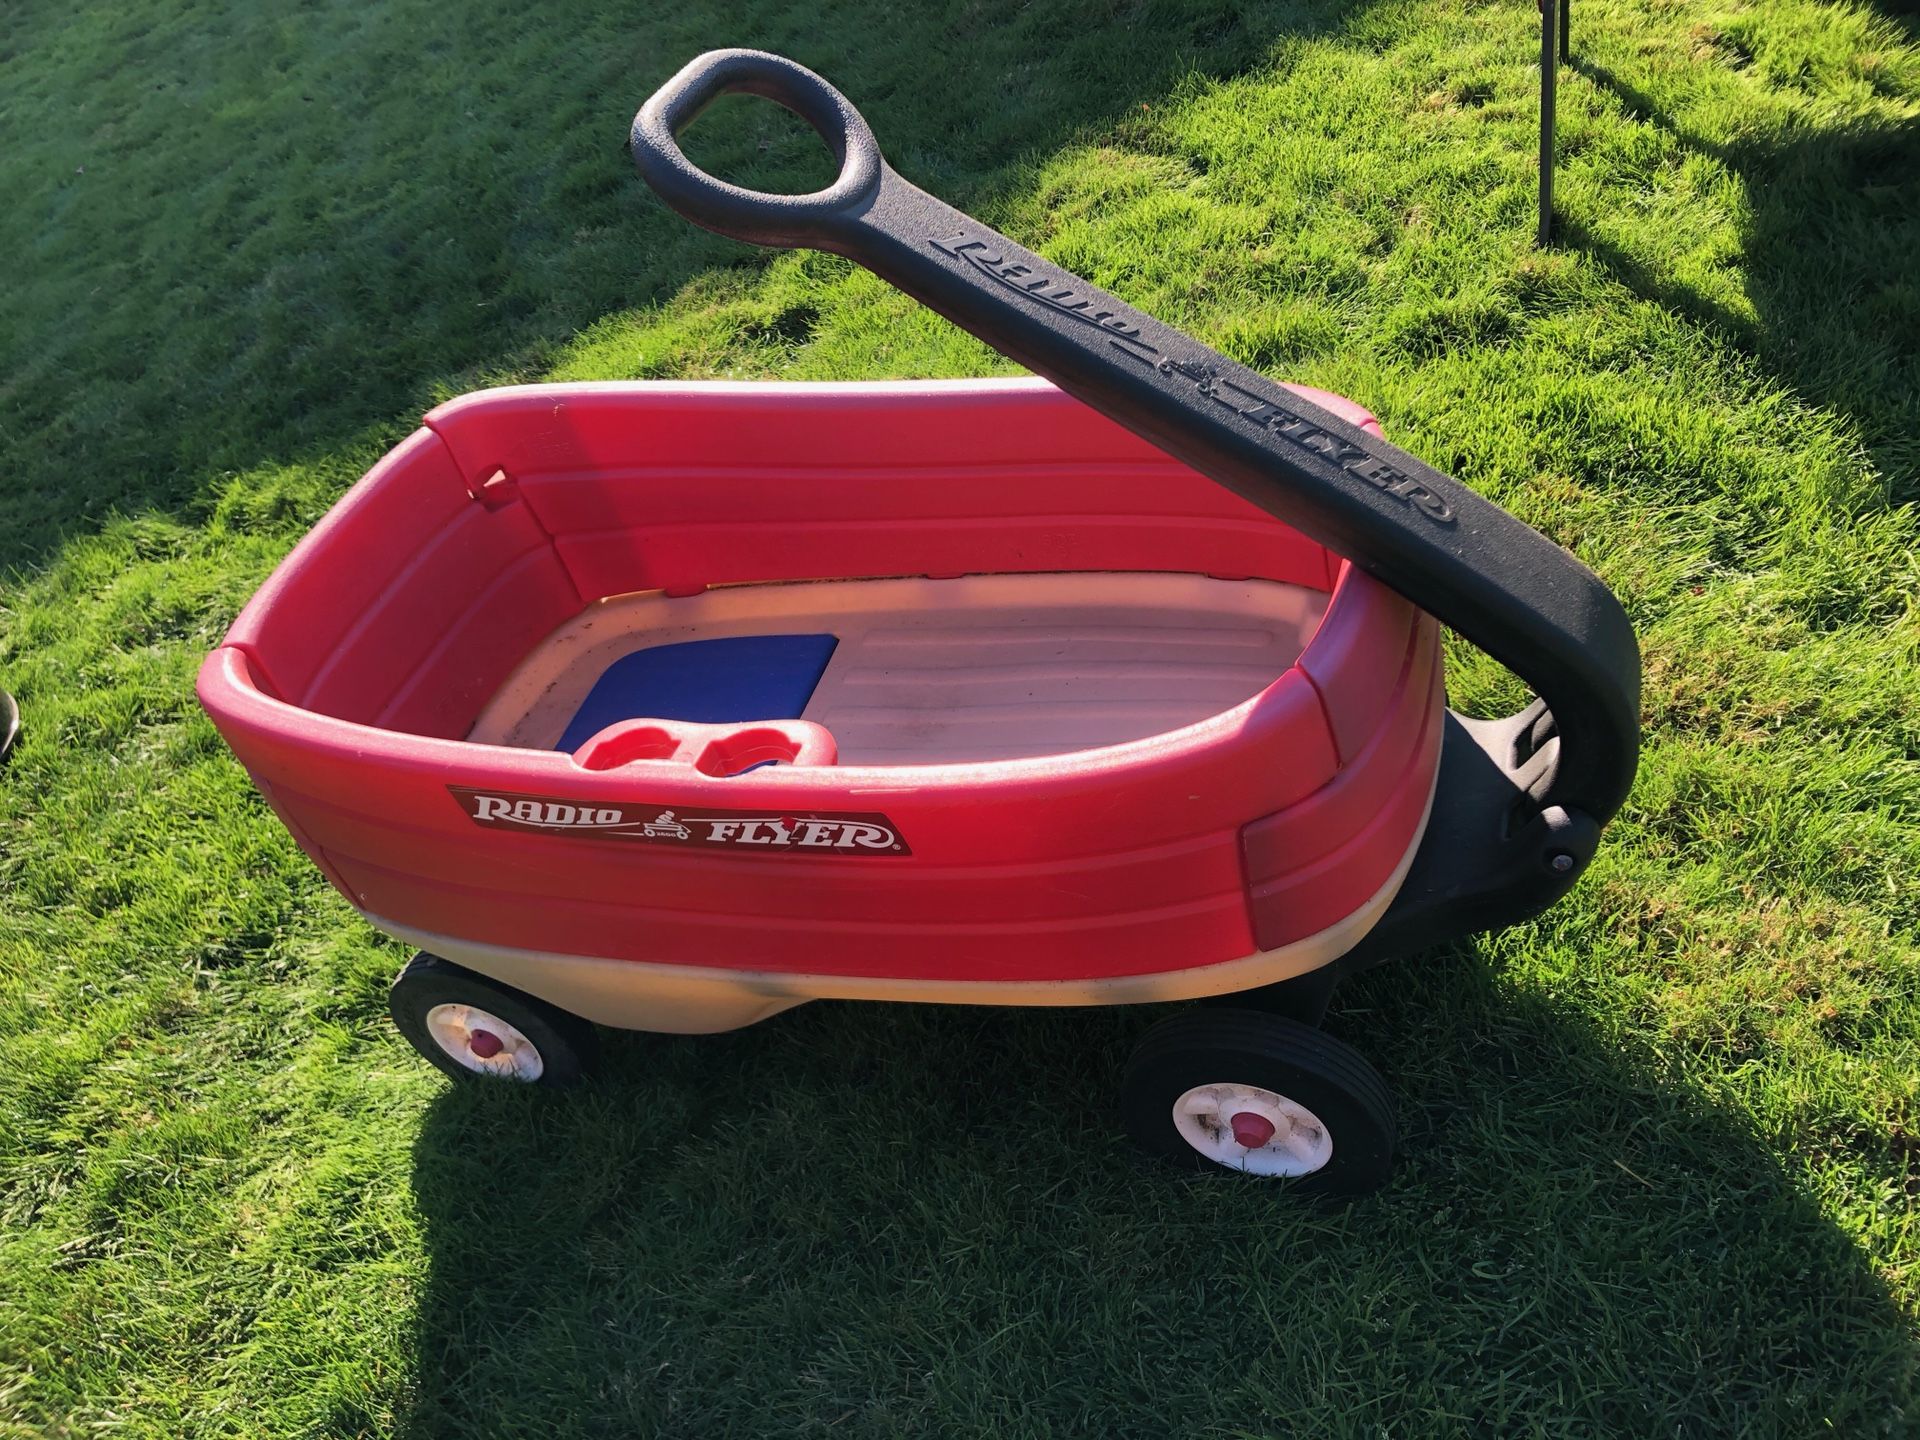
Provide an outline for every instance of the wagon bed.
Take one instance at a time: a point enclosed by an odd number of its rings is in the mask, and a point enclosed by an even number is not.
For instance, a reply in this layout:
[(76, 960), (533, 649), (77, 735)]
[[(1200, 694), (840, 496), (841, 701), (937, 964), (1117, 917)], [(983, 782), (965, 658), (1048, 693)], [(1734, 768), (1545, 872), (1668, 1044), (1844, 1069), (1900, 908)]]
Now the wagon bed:
[[(1420, 837), (1434, 787), (1443, 710), (1434, 622), (1324, 549), (1038, 380), (837, 385), (613, 384), (522, 387), (465, 397), (441, 408), (343, 500), (262, 589), (202, 674), (202, 699), (289, 827), (343, 893), (383, 929), (594, 1019), (655, 1029), (723, 1029), (811, 997), (870, 996), (998, 1003), (1083, 1003), (1216, 993), (1284, 979), (1350, 949), (1391, 901)], [(1364, 410), (1318, 395), (1368, 426)]]

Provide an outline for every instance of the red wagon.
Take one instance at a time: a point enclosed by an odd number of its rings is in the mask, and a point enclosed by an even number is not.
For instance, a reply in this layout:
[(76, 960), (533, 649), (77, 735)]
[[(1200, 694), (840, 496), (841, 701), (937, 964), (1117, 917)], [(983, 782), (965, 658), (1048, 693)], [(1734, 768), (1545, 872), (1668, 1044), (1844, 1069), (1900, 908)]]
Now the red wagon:
[[(1143, 1040), (1121, 1097), (1129, 1128), (1149, 1147), (1197, 1162), (1350, 1190), (1379, 1182), (1392, 1154), (1392, 1103), (1364, 1061), (1314, 1029), (1335, 981), (1354, 966), (1538, 910), (1573, 882), (1632, 775), (1637, 654), (1612, 596), (1563, 551), (1382, 441), (1373, 418), (1348, 400), (1265, 381), (1050, 267), (900, 181), (837, 91), (789, 61), (721, 51), (676, 76), (635, 125), (643, 174), (692, 218), (732, 234), (848, 252), (1058, 382), (554, 385), (487, 391), (445, 404), (345, 497), (264, 586), (202, 669), (201, 701), (301, 846), (368, 920), (424, 952), (394, 985), (394, 1015), (411, 1039), (448, 1073), (561, 1083), (591, 1062), (592, 1023), (666, 1031), (727, 1030), (816, 997), (1061, 1006), (1243, 996), (1176, 1015)], [(815, 123), (843, 157), (842, 180), (818, 197), (753, 197), (693, 171), (671, 138), (701, 101), (727, 87), (769, 94)], [(1465, 721), (1444, 707), (1437, 615), (1532, 677), (1548, 701), (1504, 722)]]

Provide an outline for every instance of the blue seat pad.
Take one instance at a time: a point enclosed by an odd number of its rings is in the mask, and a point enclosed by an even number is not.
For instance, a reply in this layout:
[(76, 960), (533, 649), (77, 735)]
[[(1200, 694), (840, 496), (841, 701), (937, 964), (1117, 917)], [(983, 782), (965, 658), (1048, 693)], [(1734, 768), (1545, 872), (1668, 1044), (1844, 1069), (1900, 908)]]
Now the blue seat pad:
[(569, 753), (606, 726), (627, 719), (651, 718), (715, 724), (801, 718), (838, 642), (827, 633), (714, 638), (655, 646), (631, 653), (609, 665), (587, 696), (555, 748)]

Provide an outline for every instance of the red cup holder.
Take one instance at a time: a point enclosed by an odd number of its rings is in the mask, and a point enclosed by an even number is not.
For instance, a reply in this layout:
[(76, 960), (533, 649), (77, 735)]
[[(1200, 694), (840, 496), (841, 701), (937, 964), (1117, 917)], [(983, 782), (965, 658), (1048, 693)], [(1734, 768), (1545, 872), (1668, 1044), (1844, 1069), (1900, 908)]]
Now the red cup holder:
[(801, 742), (777, 729), (758, 728), (731, 733), (712, 740), (701, 749), (694, 761), (695, 767), (705, 774), (717, 777), (730, 777), (762, 764), (792, 763), (801, 752)]
[(737, 776), (763, 764), (833, 765), (838, 751), (830, 731), (806, 721), (780, 721), (748, 726), (710, 725), (674, 721), (627, 720), (598, 732), (573, 753), (574, 762), (586, 770), (603, 771), (642, 761), (670, 761), (691, 765), (703, 775), (722, 779)]
[(604, 771), (642, 760), (671, 760), (680, 748), (681, 738), (661, 724), (634, 724), (627, 722), (597, 733), (575, 753), (576, 763), (589, 770)]

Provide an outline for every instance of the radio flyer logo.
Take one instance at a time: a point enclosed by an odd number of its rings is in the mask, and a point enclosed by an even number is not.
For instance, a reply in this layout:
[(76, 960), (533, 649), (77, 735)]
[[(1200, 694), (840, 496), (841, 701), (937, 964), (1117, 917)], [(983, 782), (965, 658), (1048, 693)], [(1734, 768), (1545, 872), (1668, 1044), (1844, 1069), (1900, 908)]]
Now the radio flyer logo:
[(476, 824), (487, 828), (546, 835), (569, 835), (695, 848), (860, 856), (903, 856), (912, 853), (896, 827), (883, 813), (810, 811), (787, 814), (714, 810), (629, 803), (605, 803), (451, 786), (449, 792)]
[[(1452, 525), (1457, 516), (1444, 496), (1363, 446), (1336, 435), (1289, 408), (1296, 403), (1281, 387), (1249, 370), (1237, 376), (1222, 373), (1210, 360), (1185, 358), (1161, 351), (1128, 316), (1101, 302), (1081, 282), (1011, 258), (1001, 237), (986, 238), (963, 231), (947, 237), (929, 237), (930, 245), (987, 278), (1056, 313), (1101, 331), (1115, 351), (1174, 381), (1191, 383), (1200, 395), (1232, 411), (1242, 422), (1322, 461), (1329, 462), (1437, 524)], [(1184, 340), (1178, 333), (1156, 325), (1163, 339)]]

